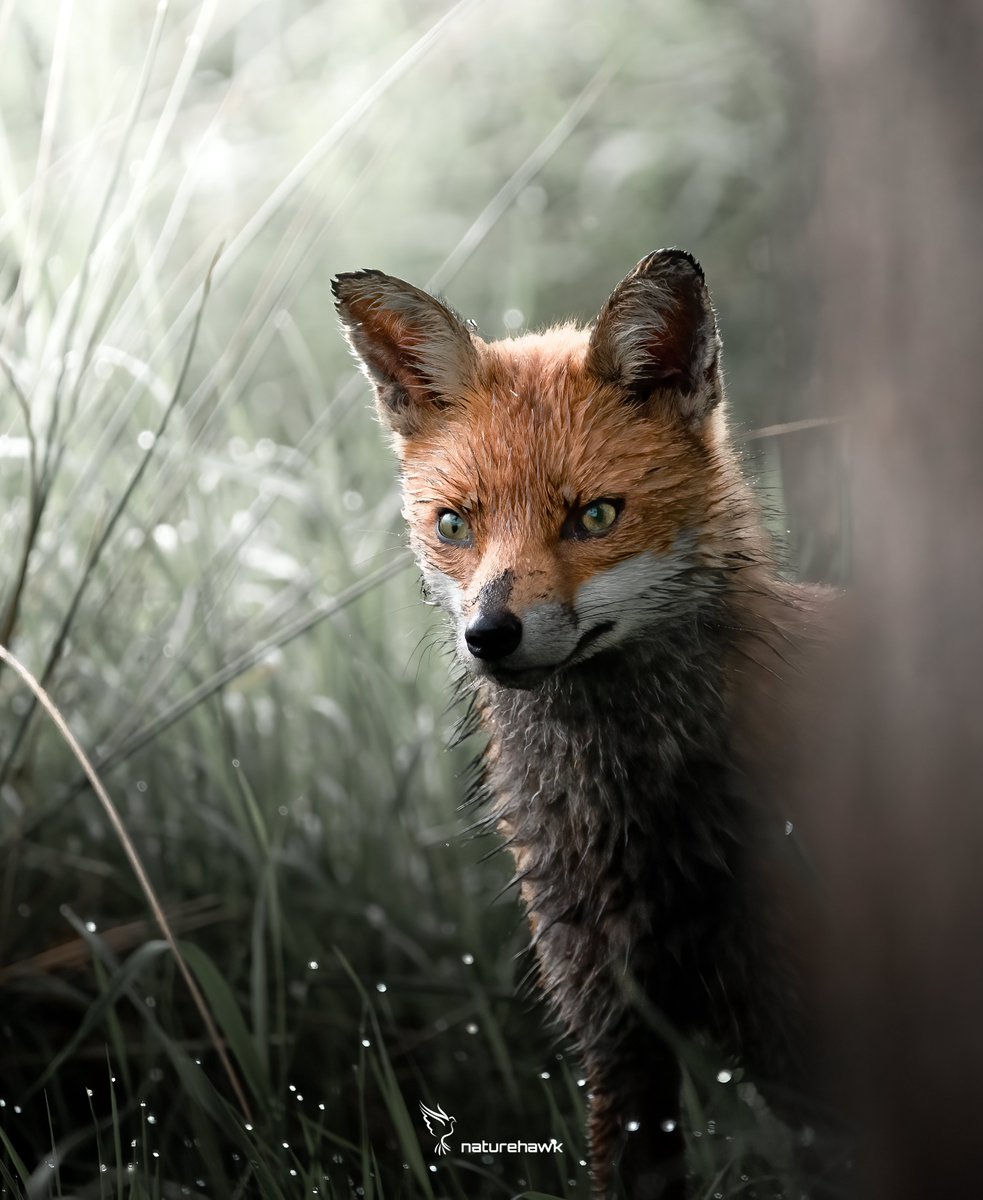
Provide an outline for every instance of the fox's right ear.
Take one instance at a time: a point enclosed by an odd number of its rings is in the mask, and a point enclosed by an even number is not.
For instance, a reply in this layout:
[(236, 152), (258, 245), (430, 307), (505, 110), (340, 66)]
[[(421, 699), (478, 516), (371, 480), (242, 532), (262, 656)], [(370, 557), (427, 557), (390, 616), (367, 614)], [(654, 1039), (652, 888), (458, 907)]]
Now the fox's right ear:
[(462, 321), (438, 300), (414, 286), (374, 269), (342, 274), (331, 282), (337, 309), (348, 344), (373, 387), (381, 416), (396, 433), (408, 438), (420, 432), (434, 413), (456, 400), (473, 377), (477, 358), (471, 335)]

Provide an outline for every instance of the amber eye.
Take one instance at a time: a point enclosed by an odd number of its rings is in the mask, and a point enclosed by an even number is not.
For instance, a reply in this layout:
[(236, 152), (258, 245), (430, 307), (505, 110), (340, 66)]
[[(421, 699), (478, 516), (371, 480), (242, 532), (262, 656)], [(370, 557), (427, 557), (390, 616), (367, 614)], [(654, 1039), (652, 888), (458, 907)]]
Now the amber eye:
[(445, 542), (458, 545), (469, 542), (471, 535), (471, 527), (466, 519), (452, 510), (445, 510), (439, 514), (436, 526), (438, 537)]
[(606, 499), (598, 499), (581, 509), (577, 517), (577, 529), (580, 534), (597, 535), (607, 532), (614, 524), (618, 516), (621, 506), (619, 502)]

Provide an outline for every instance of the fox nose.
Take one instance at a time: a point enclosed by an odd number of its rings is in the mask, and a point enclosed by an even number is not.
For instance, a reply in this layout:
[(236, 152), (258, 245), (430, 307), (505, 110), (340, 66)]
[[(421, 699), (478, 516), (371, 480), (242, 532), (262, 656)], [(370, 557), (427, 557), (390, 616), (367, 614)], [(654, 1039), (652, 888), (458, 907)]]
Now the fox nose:
[(465, 640), (471, 654), (476, 658), (493, 661), (501, 659), (513, 652), (519, 644), (522, 634), (522, 623), (514, 613), (505, 609), (481, 614), (465, 629)]

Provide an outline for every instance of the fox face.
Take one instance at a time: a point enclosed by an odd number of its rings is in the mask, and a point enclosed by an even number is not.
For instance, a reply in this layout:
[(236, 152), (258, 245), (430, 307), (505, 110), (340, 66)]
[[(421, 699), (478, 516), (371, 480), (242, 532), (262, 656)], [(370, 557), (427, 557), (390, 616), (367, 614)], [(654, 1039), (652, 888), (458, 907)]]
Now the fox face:
[(616, 288), (591, 328), (565, 327), (489, 343), (479, 338), (448, 307), (411, 285), (373, 270), (342, 275), (333, 283), (340, 319), (351, 347), (374, 389), (379, 413), (392, 432), (401, 467), (405, 516), (429, 597), (445, 609), (454, 624), (457, 651), (468, 672), (508, 687), (530, 688), (605, 651), (658, 635), (665, 620), (702, 602), (739, 541), (741, 525), (721, 410), (720, 341), (702, 270), (691, 256), (675, 249), (652, 253)]

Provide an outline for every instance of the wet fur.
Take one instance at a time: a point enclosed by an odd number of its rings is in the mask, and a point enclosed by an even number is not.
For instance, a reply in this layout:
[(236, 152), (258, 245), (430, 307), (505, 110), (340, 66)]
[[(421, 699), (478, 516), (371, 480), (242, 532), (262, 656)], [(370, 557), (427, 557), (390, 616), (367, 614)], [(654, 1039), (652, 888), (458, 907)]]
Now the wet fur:
[[(812, 636), (817, 597), (782, 581), (726, 428), (715, 319), (699, 266), (681, 251), (663, 251), (644, 259), (612, 295), (590, 331), (569, 326), (492, 344), (467, 336), (446, 307), (375, 271), (339, 277), (336, 288), (342, 322), (370, 380), (401, 459), (406, 516), (428, 589), (460, 626), (492, 604), (543, 617), (555, 634), (536, 650), (560, 662), (570, 639), (592, 623), (601, 630), (584, 658), (530, 683), (470, 660), (459, 635), (458, 652), (471, 669), (462, 685), (487, 742), (475, 791), (516, 861), (516, 879), (529, 912), (543, 988), (579, 1047), (588, 1076), (591, 1164), (596, 1196), (610, 1196), (618, 1178), (631, 1200), (669, 1200), (685, 1195), (679, 1069), (671, 1038), (708, 1034), (731, 1058), (740, 1058), (778, 1107), (798, 1118), (810, 1043), (790, 942), (793, 905), (776, 903), (774, 889), (788, 873), (783, 815), (762, 809), (759, 786), (778, 758), (771, 739)], [(557, 534), (571, 510), (599, 495), (628, 496), (616, 535), (572, 543)], [(441, 546), (432, 533), (442, 505), (464, 513), (474, 527), (472, 546)]]

